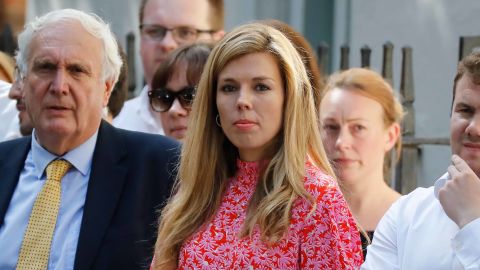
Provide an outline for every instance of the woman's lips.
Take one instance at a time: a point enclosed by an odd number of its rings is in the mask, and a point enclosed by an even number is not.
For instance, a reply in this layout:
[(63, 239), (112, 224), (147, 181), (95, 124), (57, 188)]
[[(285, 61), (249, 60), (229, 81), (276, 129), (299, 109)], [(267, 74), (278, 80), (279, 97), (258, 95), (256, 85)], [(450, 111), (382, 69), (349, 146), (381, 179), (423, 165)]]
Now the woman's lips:
[(183, 139), (185, 136), (187, 129), (187, 127), (176, 127), (172, 129), (170, 129), (170, 135), (168, 136), (171, 136), (179, 140)]
[(187, 129), (187, 127), (185, 126), (178, 126), (180, 127), (176, 127), (172, 129), (171, 128), (171, 132), (183, 131)]
[(346, 158), (336, 158), (338, 159), (334, 159), (335, 164), (342, 165), (349, 165), (355, 162), (354, 161), (354, 160)]
[(253, 128), (258, 123), (249, 120), (245, 120), (241, 119), (243, 120), (239, 120), (235, 122), (234, 121), (234, 126), (235, 126), (239, 129), (243, 131), (247, 131)]

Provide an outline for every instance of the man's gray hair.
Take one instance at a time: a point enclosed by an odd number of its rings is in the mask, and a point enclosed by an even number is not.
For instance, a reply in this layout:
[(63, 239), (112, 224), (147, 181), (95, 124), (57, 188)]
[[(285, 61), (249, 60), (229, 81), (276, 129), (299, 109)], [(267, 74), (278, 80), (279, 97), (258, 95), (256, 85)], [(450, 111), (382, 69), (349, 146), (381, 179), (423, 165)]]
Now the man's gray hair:
[(63, 9), (50, 12), (34, 20), (26, 25), (25, 28), (18, 38), (18, 43), (19, 49), (16, 56), (16, 60), (22, 75), (26, 74), (31, 50), (30, 46), (34, 35), (43, 29), (56, 24), (62, 21), (78, 21), (84, 28), (87, 32), (96, 37), (102, 42), (103, 48), (102, 78), (105, 80), (112, 80), (116, 82), (119, 76), (122, 60), (119, 54), (117, 41), (108, 24), (98, 16), (92, 13), (88, 13), (73, 9)]

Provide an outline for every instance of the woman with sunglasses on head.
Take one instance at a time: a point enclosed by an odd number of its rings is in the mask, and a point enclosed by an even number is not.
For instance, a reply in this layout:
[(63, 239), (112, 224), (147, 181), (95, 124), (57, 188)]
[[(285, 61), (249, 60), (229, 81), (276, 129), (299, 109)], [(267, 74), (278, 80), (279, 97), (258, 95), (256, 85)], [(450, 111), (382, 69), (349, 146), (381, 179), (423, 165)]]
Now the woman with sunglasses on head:
[(197, 43), (179, 48), (170, 55), (159, 67), (155, 73), (152, 82), (152, 90), (148, 93), (151, 107), (155, 111), (160, 113), (162, 126), (166, 135), (182, 142), (188, 125), (188, 120), (192, 103), (196, 93), (196, 87), (200, 78), (203, 68), (212, 49), (212, 45), (203, 43)]
[(299, 55), (287, 38), (277, 30), (264, 24), (254, 23), (238, 27), (228, 34), (216, 45), (209, 58), (198, 86), (197, 96), (192, 108), (191, 122), (183, 146), (174, 194), (162, 212), (152, 269), (358, 269), (362, 261), (360, 239), (356, 225), (336, 182), (321, 143), (312, 90), (305, 68)]

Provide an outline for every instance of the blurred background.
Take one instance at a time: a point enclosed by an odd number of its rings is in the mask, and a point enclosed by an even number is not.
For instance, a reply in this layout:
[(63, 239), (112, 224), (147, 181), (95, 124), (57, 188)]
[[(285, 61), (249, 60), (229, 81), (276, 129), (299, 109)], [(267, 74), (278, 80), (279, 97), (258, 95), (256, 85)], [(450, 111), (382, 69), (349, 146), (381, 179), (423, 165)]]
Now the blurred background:
[[(447, 0), (249, 0), (225, 0), (225, 15), (227, 31), (240, 24), (258, 19), (274, 18), (287, 22), (307, 37), (314, 49), (322, 43), (329, 48), (328, 57), (323, 59), (323, 70), (327, 73), (339, 71), (341, 58), (340, 46), (348, 46), (350, 51), (348, 58), (349, 66), (356, 67), (361, 65), (360, 48), (367, 45), (371, 50), (369, 67), (379, 72), (382, 72), (383, 50), (382, 46), (388, 41), (393, 44), (392, 63), (392, 83), (397, 92), (400, 87), (402, 56), (402, 47), (409, 46), (412, 50), (411, 67), (411, 86), (416, 94), (413, 106), (415, 113), (414, 136), (424, 138), (449, 138), (449, 120), (452, 92), (452, 84), (460, 54), (467, 41), (469, 50), (476, 47), (480, 33), (480, 0), (451, 1)], [(51, 10), (63, 8), (74, 8), (96, 13), (110, 23), (122, 46), (127, 48), (127, 33), (131, 35), (131, 65), (134, 71), (131, 85), (138, 91), (143, 85), (142, 67), (138, 55), (138, 13), (139, 1), (123, 0), (0, 0), (0, 49), (10, 53), (13, 52), (12, 42), (25, 23), (33, 18)], [(422, 144), (414, 147), (417, 154), (416, 167), (412, 168), (416, 186), (430, 186), (439, 176), (445, 172), (450, 160), (450, 147), (446, 145), (434, 145)], [(461, 37), (465, 37), (463, 47), (460, 43)]]

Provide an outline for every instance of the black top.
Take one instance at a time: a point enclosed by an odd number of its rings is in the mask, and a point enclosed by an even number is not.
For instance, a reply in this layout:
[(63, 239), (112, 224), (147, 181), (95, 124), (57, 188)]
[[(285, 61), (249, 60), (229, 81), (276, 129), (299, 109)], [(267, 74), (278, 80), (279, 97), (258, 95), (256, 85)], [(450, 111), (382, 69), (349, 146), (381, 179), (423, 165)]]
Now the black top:
[[(367, 252), (367, 247), (371, 242), (373, 238), (374, 232), (375, 231), (365, 231), (360, 233), (361, 238), (362, 248), (364, 260), (365, 260)], [(366, 238), (364, 234), (365, 233), (367, 234), (369, 239)]]

